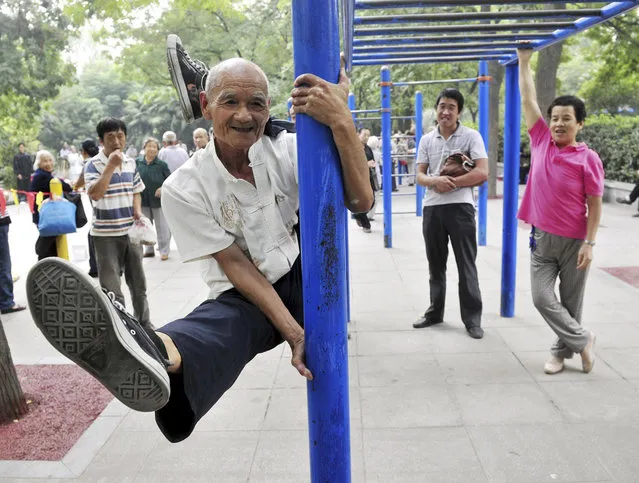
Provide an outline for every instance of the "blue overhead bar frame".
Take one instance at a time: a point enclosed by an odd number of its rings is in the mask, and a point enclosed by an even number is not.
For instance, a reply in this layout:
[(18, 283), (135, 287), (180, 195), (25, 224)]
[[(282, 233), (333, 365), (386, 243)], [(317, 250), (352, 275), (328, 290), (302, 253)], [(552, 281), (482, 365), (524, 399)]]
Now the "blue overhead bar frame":
[[(610, 2), (591, 0), (571, 1), (557, 0), (343, 0), (348, 6), (344, 20), (346, 36), (344, 45), (348, 66), (373, 65), (389, 66), (399, 64), (470, 62), (495, 60), (507, 66), (510, 84), (507, 103), (518, 102), (518, 87), (510, 66), (517, 65), (516, 49), (523, 44), (535, 50), (539, 50), (629, 11), (639, 6), (639, 0)], [(509, 317), (514, 314), (516, 239), (517, 224), (515, 219), (518, 197), (513, 174), (518, 167), (518, 154), (513, 149), (519, 141), (513, 131), (509, 136), (508, 148), (504, 158), (509, 159), (504, 190), (504, 227), (502, 253), (502, 315)], [(568, 4), (577, 8), (560, 9), (524, 10), (517, 5)], [(477, 7), (486, 6), (514, 7), (498, 12), (481, 12), (478, 8), (470, 12), (455, 11), (454, 7)], [(520, 106), (507, 105), (508, 127), (512, 128)], [(479, 219), (479, 245), (485, 243), (485, 220)], [(487, 112), (480, 109), (480, 130), (484, 136)], [(487, 82), (480, 82), (480, 102), (486, 96)], [(449, 7), (452, 11), (436, 12), (428, 9)], [(480, 192), (480, 206), (484, 203), (485, 195), (482, 188)], [(354, 16), (358, 10), (366, 13)]]
[[(329, 128), (306, 115), (298, 114), (296, 118), (299, 170), (301, 253), (305, 327), (305, 345), (306, 361), (315, 378), (307, 383), (309, 441), (311, 479), (313, 483), (333, 482), (346, 483), (351, 482), (347, 327), (346, 312), (347, 298), (346, 275), (346, 218), (344, 214), (344, 194), (339, 156)], [(292, 7), (295, 74), (312, 73), (331, 82), (338, 82), (340, 63), (338, 0), (292, 0)]]

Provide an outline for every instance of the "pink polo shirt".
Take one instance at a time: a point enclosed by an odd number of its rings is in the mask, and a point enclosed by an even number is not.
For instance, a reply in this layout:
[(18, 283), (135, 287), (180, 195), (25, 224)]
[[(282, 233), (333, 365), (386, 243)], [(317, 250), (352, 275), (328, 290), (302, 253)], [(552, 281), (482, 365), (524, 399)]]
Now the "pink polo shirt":
[(540, 117), (529, 132), (531, 143), (531, 168), (525, 192), (519, 209), (518, 218), (548, 233), (575, 239), (585, 239), (587, 232), (586, 196), (602, 196), (604, 185), (604, 172), (602, 163), (597, 153), (583, 143), (559, 149), (553, 141), (550, 130), (544, 119)]

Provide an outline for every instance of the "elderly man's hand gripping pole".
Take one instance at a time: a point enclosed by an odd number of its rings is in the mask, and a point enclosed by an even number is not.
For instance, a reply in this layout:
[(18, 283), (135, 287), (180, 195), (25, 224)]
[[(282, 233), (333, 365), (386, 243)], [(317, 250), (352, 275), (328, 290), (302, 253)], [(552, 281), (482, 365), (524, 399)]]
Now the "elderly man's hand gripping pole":
[(369, 172), (364, 150), (357, 134), (347, 102), (349, 81), (344, 68), (344, 58), (342, 54), (338, 84), (331, 83), (313, 74), (303, 74), (296, 79), (291, 95), (292, 101), (292, 110), (295, 115), (306, 114), (330, 128), (339, 153), (344, 182), (345, 200), (346, 207), (354, 213), (369, 211), (373, 203), (373, 193), (370, 184)]

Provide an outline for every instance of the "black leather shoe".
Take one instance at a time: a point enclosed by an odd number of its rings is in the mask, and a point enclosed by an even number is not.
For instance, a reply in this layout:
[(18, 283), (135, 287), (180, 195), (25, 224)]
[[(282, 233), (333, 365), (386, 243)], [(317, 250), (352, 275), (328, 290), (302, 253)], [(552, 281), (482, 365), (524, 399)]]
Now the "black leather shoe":
[(475, 339), (482, 339), (484, 335), (484, 332), (482, 328), (478, 326), (473, 326), (469, 328), (467, 328), (467, 330), (470, 336), (471, 337)]
[(435, 320), (427, 319), (425, 315), (421, 317), (417, 320), (417, 321), (412, 324), (414, 328), (426, 328), (443, 322), (443, 320)]

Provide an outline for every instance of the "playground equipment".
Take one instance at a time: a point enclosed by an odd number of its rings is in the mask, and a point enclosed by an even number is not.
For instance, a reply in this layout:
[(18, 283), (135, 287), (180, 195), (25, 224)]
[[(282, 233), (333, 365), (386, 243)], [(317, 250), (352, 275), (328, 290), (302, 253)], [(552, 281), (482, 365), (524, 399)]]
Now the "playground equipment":
[[(461, 12), (429, 13), (428, 8), (447, 8), (494, 5), (504, 6), (558, 4), (565, 1), (498, 0), (342, 0), (342, 13), (347, 69), (360, 65), (380, 65), (497, 60), (506, 66), (506, 105), (504, 214), (501, 315), (507, 317), (514, 316), (515, 271), (517, 228), (515, 213), (517, 205), (519, 158), (519, 106), (515, 49), (525, 40), (532, 49), (538, 50), (637, 7), (639, 0), (612, 2), (601, 8), (560, 10), (511, 10), (499, 12)], [(313, 483), (325, 482), (342, 483), (350, 482), (350, 452), (347, 367), (345, 220), (337, 154), (328, 128), (303, 115), (297, 117), (300, 177), (301, 232), (307, 361), (316, 378), (308, 384), (308, 391), (311, 479)], [(339, 67), (338, 0), (292, 0), (295, 73), (311, 72), (335, 83)], [(382, 85), (382, 129), (390, 133), (390, 84)], [(379, 9), (380, 14), (355, 17), (355, 10)], [(392, 8), (420, 9), (417, 14), (392, 14)], [(382, 84), (390, 82), (390, 70), (382, 68)], [(390, 142), (383, 142), (384, 157), (390, 159)], [(384, 169), (384, 185), (391, 185), (390, 171)], [(390, 212), (390, 200), (385, 198), (384, 210)], [(594, 1), (583, 0), (578, 4), (600, 4)], [(499, 24), (487, 23), (499, 19)]]

